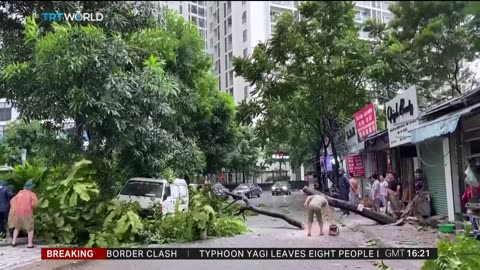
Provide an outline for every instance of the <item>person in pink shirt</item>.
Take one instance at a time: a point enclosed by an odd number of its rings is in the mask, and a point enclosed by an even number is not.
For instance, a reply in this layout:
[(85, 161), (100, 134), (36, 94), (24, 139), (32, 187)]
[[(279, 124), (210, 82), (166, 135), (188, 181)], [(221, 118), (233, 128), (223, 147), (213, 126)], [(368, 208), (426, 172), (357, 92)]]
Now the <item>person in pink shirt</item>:
[(24, 185), (24, 189), (19, 192), (11, 201), (11, 218), (9, 221), (11, 222), (10, 227), (14, 228), (12, 243), (12, 247), (16, 245), (16, 241), (20, 230), (26, 230), (28, 234), (28, 248), (33, 248), (34, 224), (33, 210), (37, 207), (38, 201), (36, 194), (32, 191), (33, 187), (33, 183), (32, 180), (28, 180)]

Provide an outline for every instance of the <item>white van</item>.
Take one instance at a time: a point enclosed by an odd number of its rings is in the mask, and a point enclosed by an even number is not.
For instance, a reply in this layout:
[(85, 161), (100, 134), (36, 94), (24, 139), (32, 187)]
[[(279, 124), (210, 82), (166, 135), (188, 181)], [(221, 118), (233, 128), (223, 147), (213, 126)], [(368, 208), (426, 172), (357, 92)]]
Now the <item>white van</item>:
[(171, 185), (167, 180), (162, 179), (142, 178), (131, 178), (124, 186), (119, 193), (117, 198), (119, 201), (132, 202), (138, 202), (143, 210), (143, 214), (148, 215), (152, 213), (152, 208), (154, 204), (161, 204), (163, 214), (175, 212), (175, 205), (177, 200), (179, 200), (179, 211), (187, 211), (188, 209), (189, 195), (188, 186), (185, 180), (181, 179), (175, 179)]

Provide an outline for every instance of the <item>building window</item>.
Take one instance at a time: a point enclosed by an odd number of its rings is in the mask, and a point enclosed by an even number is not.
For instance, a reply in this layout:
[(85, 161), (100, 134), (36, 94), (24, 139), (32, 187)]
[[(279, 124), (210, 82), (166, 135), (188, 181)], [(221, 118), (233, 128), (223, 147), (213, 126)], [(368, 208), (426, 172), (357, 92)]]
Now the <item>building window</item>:
[(247, 15), (245, 10), (242, 14), (242, 24), (245, 24), (247, 20)]
[(243, 58), (247, 58), (248, 56), (248, 50), (246, 47), (243, 51)]
[(191, 19), (191, 20), (194, 24), (198, 26), (197, 17), (192, 16)]
[(247, 40), (247, 30), (244, 30), (243, 33), (243, 42), (246, 42)]
[(10, 105), (4, 102), (0, 103), (0, 121), (9, 121), (13, 118), (11, 116), (12, 114), (12, 109)]
[(198, 15), (203, 17), (204, 15), (205, 17), (205, 9), (200, 7), (198, 9)]
[(227, 5), (228, 4), (224, 3), (224, 17), (227, 17)]
[(229, 78), (230, 86), (233, 85), (234, 81), (234, 74), (233, 73), (235, 72), (231, 71), (229, 73)]
[(191, 13), (195, 14), (199, 14), (198, 13), (197, 7), (192, 5), (191, 8)]
[(246, 3), (246, 1), (242, 1), (242, 5), (243, 7)]
[(229, 87), (230, 86), (229, 81), (229, 77), (227, 72), (225, 75), (226, 85), (226, 87)]
[(247, 99), (249, 96), (249, 86), (245, 86), (244, 89), (244, 99)]
[(229, 91), (230, 95), (233, 96), (234, 94), (233, 88), (230, 88)]
[(221, 76), (218, 77), (219, 86), (219, 90), (223, 89), (222, 88), (221, 80)]
[(179, 7), (179, 13), (182, 14), (183, 14), (183, 8), (181, 4)]
[[(225, 70), (228, 70), (229, 66), (228, 65), (228, 55), (225, 55)], [(227, 85), (228, 87), (228, 82)]]

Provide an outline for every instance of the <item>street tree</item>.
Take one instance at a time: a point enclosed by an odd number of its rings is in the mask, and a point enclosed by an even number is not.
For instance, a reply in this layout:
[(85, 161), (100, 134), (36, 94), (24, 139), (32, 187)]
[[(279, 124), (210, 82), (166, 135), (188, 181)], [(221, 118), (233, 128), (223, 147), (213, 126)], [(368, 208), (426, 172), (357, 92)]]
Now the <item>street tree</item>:
[(428, 104), (440, 102), (459, 95), (477, 86), (478, 82), (474, 73), (471, 69), (471, 64), (479, 59), (479, 45), (478, 18), (469, 15), (469, 11), (475, 13), (475, 5), (470, 5), (465, 1), (399, 1), (390, 7), (394, 17), (388, 26), (370, 21), (364, 29), (372, 33), (372, 37), (376, 38), (374, 49), (374, 57), (378, 59), (378, 63), (372, 67), (372, 80), (378, 84), (378, 88), (388, 99), (395, 95), (397, 90), (407, 84), (417, 84), (418, 95)]
[[(370, 63), (368, 44), (358, 38), (358, 29), (354, 22), (354, 3), (343, 1), (339, 2), (317, 1), (300, 4), (298, 18), (293, 14), (284, 14), (276, 24), (274, 34), (268, 42), (261, 43), (255, 48), (251, 57), (247, 59), (236, 58), (234, 62), (235, 72), (246, 79), (255, 89), (252, 100), (239, 107), (244, 120), (259, 117), (256, 126), (260, 137), (264, 143), (271, 140), (283, 142), (293, 148), (286, 150), (292, 153), (294, 161), (301, 161), (303, 156), (315, 155), (317, 175), (320, 174), (319, 162), (326, 146), (325, 141), (333, 142), (332, 138), (338, 127), (339, 119), (351, 118), (355, 111), (366, 104), (368, 99), (366, 88), (366, 69)], [(335, 158), (338, 161), (334, 143), (332, 146)]]
[(228, 167), (230, 170), (234, 171), (237, 176), (237, 173), (241, 173), (242, 177), (242, 182), (245, 183), (248, 179), (248, 177), (258, 175), (261, 171), (262, 167), (258, 163), (261, 156), (261, 152), (258, 143), (258, 141), (252, 128), (247, 126), (239, 126), (236, 131), (234, 140), (235, 146), (234, 150), (229, 154), (228, 159), (229, 162)]
[[(174, 169), (177, 174), (189, 174), (203, 171), (205, 163), (205, 155), (198, 143), (206, 139), (197, 129), (201, 121), (214, 122), (229, 121), (234, 117), (225, 117), (225, 114), (232, 114), (231, 100), (218, 91), (216, 81), (211, 72), (211, 61), (203, 52), (203, 42), (196, 28), (177, 14), (168, 11), (163, 22), (155, 22), (151, 27), (131, 32), (110, 32), (94, 25), (52, 24), (52, 31), (42, 32), (34, 19), (28, 19), (25, 28), (26, 45), (33, 53), (26, 61), (10, 63), (1, 73), (2, 96), (12, 102), (26, 120), (50, 120), (57, 124), (69, 119), (74, 121), (73, 143), (80, 149), (83, 133), (87, 132), (91, 140), (86, 154), (102, 160), (115, 158), (130, 175), (157, 176), (167, 169)], [(223, 114), (223, 119), (209, 118)], [(223, 112), (216, 113), (222, 107), (228, 108)], [(228, 132), (219, 128), (217, 132)]]

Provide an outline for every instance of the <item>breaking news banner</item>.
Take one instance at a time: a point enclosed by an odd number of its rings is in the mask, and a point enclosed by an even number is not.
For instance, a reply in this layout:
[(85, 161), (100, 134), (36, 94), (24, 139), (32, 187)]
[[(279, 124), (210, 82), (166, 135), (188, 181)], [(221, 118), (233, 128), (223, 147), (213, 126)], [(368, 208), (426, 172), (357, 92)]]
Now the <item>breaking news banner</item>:
[(298, 260), (302, 259), (309, 260), (335, 259), (342, 260), (417, 260), (436, 259), (438, 256), (436, 248), (42, 248), (41, 253), (42, 260), (217, 260), (226, 259), (230, 260), (234, 259), (239, 260)]

